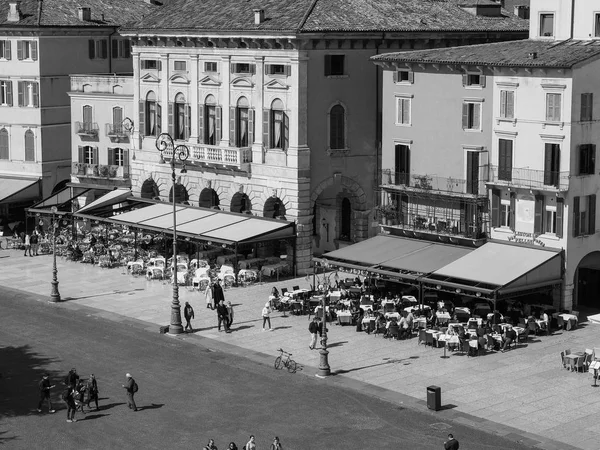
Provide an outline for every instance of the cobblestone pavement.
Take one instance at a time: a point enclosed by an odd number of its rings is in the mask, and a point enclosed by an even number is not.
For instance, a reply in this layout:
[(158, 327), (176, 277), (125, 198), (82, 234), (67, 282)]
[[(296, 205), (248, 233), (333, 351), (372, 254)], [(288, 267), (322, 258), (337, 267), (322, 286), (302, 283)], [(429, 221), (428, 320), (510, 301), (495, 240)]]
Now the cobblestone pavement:
[[(443, 410), (437, 413), (441, 417), (488, 430), (544, 449), (598, 449), (600, 440), (599, 401), (600, 389), (594, 390), (591, 375), (563, 370), (559, 352), (568, 348), (574, 351), (600, 346), (597, 324), (583, 322), (575, 331), (557, 331), (551, 336), (536, 337), (505, 353), (490, 353), (477, 357), (468, 357), (462, 353), (452, 353), (444, 360), (444, 350), (419, 345), (417, 338), (393, 342), (378, 336), (355, 332), (355, 327), (330, 324), (329, 329), (329, 362), (334, 375), (323, 382), (344, 384), (409, 407), (424, 409), (426, 405), (426, 388), (431, 385), (441, 386)], [(295, 286), (309, 287), (304, 277), (295, 280), (277, 281), (226, 290), (224, 297), (234, 305), (234, 323), (230, 334), (217, 332), (216, 312), (206, 308), (204, 298), (196, 291), (180, 288), (180, 303), (188, 301), (195, 308), (194, 334), (182, 335), (182, 339), (211, 339), (210, 344), (237, 354), (260, 358), (269, 365), (280, 347), (292, 353), (306, 375), (314, 375), (319, 364), (319, 351), (309, 349), (308, 317), (277, 313), (272, 314), (273, 332), (262, 332), (261, 310), (273, 285), (279, 288)], [(136, 319), (147, 323), (150, 331), (169, 323), (172, 288), (170, 284), (133, 277), (124, 273), (122, 268), (103, 269), (89, 265), (58, 260), (59, 287), (64, 307), (84, 306), (99, 310), (96, 314), (116, 320)], [(24, 257), (20, 251), (0, 251), (0, 285), (42, 295), (50, 294), (52, 256)]]

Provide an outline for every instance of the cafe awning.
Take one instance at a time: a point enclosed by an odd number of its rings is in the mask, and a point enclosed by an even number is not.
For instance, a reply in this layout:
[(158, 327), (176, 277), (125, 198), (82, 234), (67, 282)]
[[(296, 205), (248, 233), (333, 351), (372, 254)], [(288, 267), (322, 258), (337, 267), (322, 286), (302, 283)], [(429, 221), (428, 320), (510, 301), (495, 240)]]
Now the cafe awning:
[(26, 200), (31, 200), (40, 196), (39, 179), (23, 178), (0, 177), (0, 204), (9, 203), (13, 203)]
[(116, 189), (109, 192), (101, 197), (86, 205), (82, 208), (77, 211), (80, 213), (91, 210), (99, 208), (110, 207), (123, 201), (132, 195), (130, 189)]
[(35, 204), (31, 207), (27, 209), (29, 213), (51, 214), (50, 208), (54, 206), (60, 211), (70, 213), (73, 207), (73, 201), (83, 195), (87, 195), (91, 190), (96, 196), (99, 193), (112, 191), (113, 187), (109, 186), (77, 183), (68, 183), (66, 187)]

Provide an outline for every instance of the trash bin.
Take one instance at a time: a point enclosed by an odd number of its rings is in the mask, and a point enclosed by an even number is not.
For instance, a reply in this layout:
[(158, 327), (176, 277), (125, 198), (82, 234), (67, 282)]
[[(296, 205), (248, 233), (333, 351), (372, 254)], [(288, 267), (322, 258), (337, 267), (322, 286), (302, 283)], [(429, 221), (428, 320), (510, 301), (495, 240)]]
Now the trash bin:
[(431, 409), (437, 411), (441, 410), (441, 388), (437, 386), (428, 386), (427, 389), (427, 405), (428, 409)]

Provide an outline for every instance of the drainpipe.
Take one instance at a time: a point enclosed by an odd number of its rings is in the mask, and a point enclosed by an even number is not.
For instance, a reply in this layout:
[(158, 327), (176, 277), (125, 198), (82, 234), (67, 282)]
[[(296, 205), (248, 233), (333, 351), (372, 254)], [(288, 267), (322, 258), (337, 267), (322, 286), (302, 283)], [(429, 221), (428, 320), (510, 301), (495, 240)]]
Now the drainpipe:
[(571, 15), (570, 34), (570, 39), (573, 39), (574, 37), (574, 31), (575, 11), (575, 0), (570, 0), (572, 1), (571, 8)]
[[(376, 193), (380, 183), (380, 161), (382, 149), (381, 143), (382, 123), (382, 114), (380, 111), (381, 107), (380, 98), (380, 70), (378, 65), (375, 66), (376, 105), (375, 118), (376, 116), (376, 137), (375, 141), (376, 149), (376, 170), (375, 174), (376, 184), (375, 189)], [(379, 48), (385, 37), (385, 33), (383, 33), (380, 41), (376, 43), (376, 57), (379, 53)], [(381, 201), (381, 194), (375, 197), (375, 205), (379, 205)]]

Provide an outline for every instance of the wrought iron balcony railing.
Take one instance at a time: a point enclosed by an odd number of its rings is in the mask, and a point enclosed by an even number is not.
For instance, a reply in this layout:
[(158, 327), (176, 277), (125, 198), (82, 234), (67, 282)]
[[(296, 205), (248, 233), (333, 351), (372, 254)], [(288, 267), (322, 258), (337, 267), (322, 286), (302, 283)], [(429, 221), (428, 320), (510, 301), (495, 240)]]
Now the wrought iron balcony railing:
[(442, 177), (434, 175), (396, 172), (390, 169), (384, 169), (382, 172), (382, 183), (383, 187), (392, 187), (400, 188), (393, 190), (412, 191), (427, 191), (447, 195), (456, 195), (483, 196), (487, 195), (485, 183), (488, 181), (488, 166), (481, 166), (479, 169), (479, 178), (471, 180), (449, 177)]
[(81, 122), (77, 121), (75, 124), (75, 129), (77, 134), (80, 135), (93, 136), (97, 136), (99, 131), (98, 123), (93, 122)]
[(509, 168), (507, 169), (492, 165), (490, 168), (490, 179), (489, 184), (534, 189), (539, 189), (565, 191), (569, 189), (569, 172), (561, 172), (537, 170), (526, 168)]

